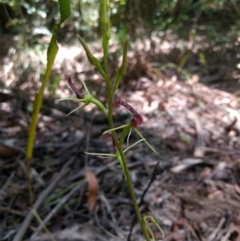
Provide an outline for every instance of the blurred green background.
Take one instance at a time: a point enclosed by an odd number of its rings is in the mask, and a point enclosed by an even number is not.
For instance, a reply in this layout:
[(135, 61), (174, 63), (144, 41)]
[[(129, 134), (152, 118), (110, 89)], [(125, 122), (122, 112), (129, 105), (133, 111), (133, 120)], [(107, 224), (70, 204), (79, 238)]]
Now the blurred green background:
[[(119, 50), (127, 36), (131, 43), (131, 48), (135, 48), (139, 42), (145, 43), (146, 39), (150, 40), (150, 50), (155, 50), (160, 43), (153, 40), (159, 39), (162, 46), (164, 39), (175, 46), (164, 60), (160, 58), (164, 53), (155, 52), (151, 54), (151, 61), (158, 61), (157, 70), (175, 69), (183, 74), (185, 79), (196, 72), (196, 66), (201, 67), (199, 75), (203, 75), (201, 79), (204, 84), (214, 84), (218, 81), (222, 83), (227, 80), (229, 84), (218, 87), (233, 92), (229, 88), (231, 80), (235, 83), (239, 80), (240, 56), (239, 52), (240, 36), (240, 0), (147, 0), (112, 0), (111, 5), (111, 19), (112, 39), (119, 42)], [(27, 54), (26, 59), (38, 58), (37, 65), (30, 61), (23, 62), (17, 57), (13, 58), (14, 68), (22, 71), (12, 70), (18, 78), (29, 79), (29, 74), (33, 70), (45, 63), (45, 54), (51, 33), (59, 18), (58, 5), (57, 1), (43, 0), (0, 0), (0, 62), (3, 63), (3, 56), (10, 56), (14, 52), (16, 57), (19, 52)], [(70, 46), (76, 44), (78, 34), (89, 43), (100, 40), (101, 32), (98, 15), (98, 1), (94, 0), (71, 0), (72, 14), (60, 30), (58, 36), (59, 43)], [(39, 78), (43, 71), (38, 71), (36, 76), (30, 76), (34, 79)], [(228, 69), (222, 73), (223, 67)], [(115, 55), (119, 57), (117, 50)]]
[[(133, 40), (154, 33), (168, 30), (177, 31), (181, 37), (188, 37), (189, 30), (195, 30), (207, 35), (215, 44), (236, 38), (240, 33), (239, 21), (240, 17), (240, 2), (237, 0), (174, 0), (130, 0), (126, 1), (122, 0), (115, 0), (111, 2), (111, 12), (112, 30), (120, 40), (125, 38), (127, 34)], [(8, 33), (8, 34), (19, 35), (29, 44), (37, 44), (39, 36), (48, 35), (59, 17), (58, 12), (58, 5), (56, 1), (34, 0), (12, 0), (8, 1), (0, 0), (0, 14), (1, 34)], [(89, 40), (94, 40), (99, 38), (100, 34), (98, 14), (98, 1), (92, 0), (71, 0), (72, 15), (63, 28), (59, 37), (63, 41), (70, 41), (77, 33)]]

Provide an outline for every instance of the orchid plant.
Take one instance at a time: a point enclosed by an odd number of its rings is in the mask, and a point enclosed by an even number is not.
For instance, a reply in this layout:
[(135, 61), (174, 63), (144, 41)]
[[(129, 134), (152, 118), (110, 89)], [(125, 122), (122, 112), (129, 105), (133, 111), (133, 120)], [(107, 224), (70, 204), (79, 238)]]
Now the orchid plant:
[[(108, 57), (110, 33), (110, 18), (109, 0), (100, 0), (100, 5), (99, 10), (102, 35), (103, 61), (103, 67), (100, 62), (92, 53), (82, 38), (79, 35), (78, 38), (86, 53), (86, 55), (89, 61), (97, 70), (102, 77), (106, 84), (107, 102), (107, 107), (92, 95), (89, 91), (84, 81), (81, 81), (86, 92), (85, 96), (83, 96), (73, 82), (71, 77), (68, 77), (68, 83), (75, 94), (77, 98), (68, 98), (60, 99), (60, 101), (72, 101), (81, 103), (81, 105), (69, 113), (70, 114), (86, 106), (91, 103), (98, 107), (104, 114), (107, 117), (109, 125), (109, 129), (103, 133), (103, 135), (110, 134), (112, 137), (114, 146), (116, 147), (115, 153), (87, 153), (87, 154), (107, 158), (105, 157), (117, 158), (121, 166), (126, 181), (137, 218), (146, 241), (155, 240), (149, 224), (151, 223), (156, 225), (160, 230), (162, 232), (156, 221), (151, 216), (142, 216), (137, 203), (134, 190), (126, 160), (125, 153), (130, 149), (141, 142), (145, 142), (152, 151), (157, 152), (147, 141), (142, 135), (137, 128), (143, 123), (143, 118), (130, 104), (123, 100), (119, 99), (115, 99), (115, 94), (118, 88), (121, 79), (125, 73), (127, 68), (127, 59), (128, 43), (126, 40), (123, 50), (122, 62), (113, 81), (110, 78), (108, 68)], [(122, 106), (129, 110), (133, 117), (130, 123), (115, 127), (113, 121), (113, 109), (119, 106)], [(126, 137), (128, 143), (129, 137), (132, 131), (135, 131), (140, 138), (137, 142), (129, 146), (128, 144), (126, 149), (123, 148)], [(122, 130), (120, 136), (117, 135), (116, 130)]]
[[(110, 134), (115, 131), (118, 130), (122, 129), (122, 132), (119, 141), (119, 142), (122, 146), (127, 135), (127, 142), (128, 143), (129, 138), (133, 128), (140, 138), (140, 140), (130, 146), (127, 144), (127, 148), (123, 151), (124, 154), (130, 149), (139, 143), (143, 141), (148, 145), (151, 150), (158, 154), (157, 152), (147, 141), (137, 129), (137, 127), (141, 125), (143, 122), (143, 118), (130, 104), (123, 100), (117, 99), (112, 102), (112, 106), (114, 107), (123, 106), (128, 109), (133, 116), (133, 118), (130, 123), (125, 124), (121, 126), (115, 127), (106, 131), (102, 133), (103, 136), (107, 134)], [(78, 110), (83, 108), (89, 104), (91, 103), (98, 107), (108, 118), (108, 109), (98, 100), (91, 95), (84, 81), (82, 81), (82, 83), (87, 94), (83, 97), (82, 96), (80, 92), (77, 88), (73, 83), (70, 75), (67, 80), (69, 85), (75, 94), (77, 98), (65, 98), (58, 100), (61, 101), (67, 101), (65, 100), (84, 103), (72, 111), (67, 115), (69, 115)], [(125, 175), (125, 172), (120, 154), (119, 153), (119, 152), (111, 154), (107, 153), (90, 153), (86, 152), (86, 154), (92, 155), (96, 155), (100, 157), (109, 157), (114, 158), (114, 157), (118, 159), (121, 165), (123, 171)]]

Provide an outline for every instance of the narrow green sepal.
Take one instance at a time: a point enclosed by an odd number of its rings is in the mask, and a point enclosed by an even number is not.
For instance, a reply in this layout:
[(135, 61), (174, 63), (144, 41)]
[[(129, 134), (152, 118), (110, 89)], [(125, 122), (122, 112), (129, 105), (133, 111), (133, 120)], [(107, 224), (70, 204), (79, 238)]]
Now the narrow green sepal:
[(126, 148), (123, 152), (125, 153), (130, 149), (139, 143), (146, 140), (147, 139), (141, 139), (139, 140), (130, 146)]
[(128, 40), (126, 40), (124, 45), (124, 49), (123, 54), (122, 63), (118, 71), (120, 73), (118, 74), (124, 75), (126, 73), (127, 67), (127, 60), (128, 44)]
[(88, 59), (91, 64), (96, 67), (96, 68), (103, 77), (104, 79), (106, 76), (106, 75), (98, 59), (92, 54), (84, 40), (79, 36), (78, 37), (78, 38), (86, 53)]
[(113, 94), (117, 89), (121, 79), (126, 72), (127, 68), (127, 57), (128, 45), (128, 41), (126, 40), (124, 45), (124, 49), (123, 53), (122, 62), (121, 66), (119, 68), (115, 78), (114, 81)]
[(131, 129), (132, 128), (131, 123), (130, 123), (126, 125), (123, 130), (120, 137), (120, 142), (122, 145), (126, 136), (127, 136)]
[(89, 104), (84, 104), (76, 108), (66, 115), (69, 115), (78, 110), (83, 108)]
[(148, 146), (152, 151), (159, 155), (159, 154), (147, 141), (136, 128), (134, 129), (137, 133), (143, 140)]
[(126, 181), (127, 179), (126, 174), (123, 163), (121, 156), (118, 151), (116, 154), (116, 156), (118, 160), (124, 175), (125, 179)]
[(115, 128), (109, 129), (102, 133), (102, 135), (104, 135), (116, 130), (122, 129), (129, 125), (130, 124), (126, 124)]

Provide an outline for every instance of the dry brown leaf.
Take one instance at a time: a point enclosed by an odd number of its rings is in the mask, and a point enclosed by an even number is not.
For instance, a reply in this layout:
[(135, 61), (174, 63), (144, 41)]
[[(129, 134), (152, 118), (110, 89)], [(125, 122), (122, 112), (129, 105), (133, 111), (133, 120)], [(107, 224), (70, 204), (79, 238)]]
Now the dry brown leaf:
[(224, 193), (220, 190), (216, 190), (212, 191), (212, 192), (208, 194), (208, 198), (211, 200), (223, 200), (224, 198)]
[(187, 169), (196, 165), (198, 165), (204, 162), (203, 161), (202, 159), (194, 158), (187, 158), (182, 160), (181, 159), (181, 163), (175, 166), (170, 169), (171, 171), (171, 172), (175, 173), (179, 173)]
[(96, 177), (92, 172), (88, 171), (86, 171), (85, 174), (85, 176), (88, 182), (88, 206), (90, 211), (92, 211), (94, 209), (96, 202), (98, 190), (98, 181)]
[(6, 102), (12, 100), (14, 97), (13, 93), (11, 93), (11, 91), (7, 89), (0, 89), (0, 103), (2, 102)]
[(235, 190), (238, 195), (240, 195), (240, 187), (238, 185), (234, 185)]
[(1, 142), (0, 143), (0, 158), (11, 158), (16, 156), (19, 152), (19, 150), (15, 147), (12, 145), (8, 145), (7, 143)]

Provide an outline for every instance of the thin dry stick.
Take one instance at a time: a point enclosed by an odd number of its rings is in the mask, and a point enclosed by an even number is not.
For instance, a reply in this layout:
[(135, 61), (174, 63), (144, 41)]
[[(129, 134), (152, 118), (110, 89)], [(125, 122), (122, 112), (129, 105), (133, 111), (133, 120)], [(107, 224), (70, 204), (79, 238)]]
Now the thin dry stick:
[(208, 238), (207, 241), (211, 241), (215, 240), (220, 230), (226, 222), (226, 217), (225, 217), (221, 218), (221, 219), (218, 225), (212, 232)]
[(196, 113), (192, 112), (189, 115), (189, 116), (195, 124), (196, 134), (197, 132), (197, 138), (195, 147), (194, 152), (194, 157), (204, 157), (205, 145), (203, 130), (203, 128), (201, 122), (200, 123), (199, 118)]
[[(85, 153), (86, 153), (88, 152), (89, 146), (90, 137), (92, 126), (93, 121), (94, 117), (95, 116), (93, 116), (90, 123), (89, 122), (88, 129), (86, 138), (86, 142)], [(88, 156), (89, 155), (85, 154), (84, 161), (84, 165), (86, 170), (87, 169), (88, 161)]]
[(46, 232), (49, 236), (52, 241), (56, 241), (54, 237), (50, 232), (42, 221), (40, 217), (34, 208), (33, 210), (32, 208), (32, 212), (35, 217), (38, 221), (43, 227)]
[(114, 235), (102, 226), (99, 220), (96, 212), (94, 212), (94, 217), (97, 225), (100, 230), (102, 231), (107, 235), (112, 238), (113, 238), (113, 240), (117, 241), (121, 241), (123, 240), (118, 237)]
[(111, 218), (115, 225), (116, 223), (117, 225), (117, 221), (112, 211), (112, 209), (107, 199), (103, 193), (100, 194), (100, 199), (102, 200), (105, 205), (108, 212), (111, 217)]
[[(33, 206), (33, 208), (36, 212), (46, 198), (53, 190), (55, 187), (59, 182), (63, 176), (67, 174), (70, 170), (71, 169), (67, 168), (61, 172), (57, 177), (55, 180), (53, 180), (51, 184), (44, 190), (42, 192)], [(21, 241), (30, 224), (33, 217), (33, 215), (32, 210), (30, 210), (27, 215), (18, 231), (15, 236), (13, 240), (14, 241)]]
[[(45, 218), (44, 217), (43, 224), (46, 224), (56, 213), (69, 198), (78, 190), (79, 190), (80, 186), (84, 185), (87, 182), (85, 181), (73, 188), (69, 193), (64, 196), (51, 212)], [(100, 169), (99, 170), (99, 167), (95, 173), (96, 176), (100, 174), (105, 171), (105, 170), (109, 168), (109, 166), (115, 165), (118, 162), (116, 161), (114, 162), (109, 164)], [(31, 239), (36, 237), (39, 232), (43, 228), (42, 225), (39, 225), (34, 233), (33, 235), (32, 233)], [(78, 177), (81, 178), (84, 176), (84, 172), (81, 172), (81, 175)]]
[[(138, 206), (141, 206), (143, 204), (144, 198), (150, 187), (155, 180), (156, 179), (156, 175), (161, 174), (158, 171), (159, 162), (156, 163), (158, 164), (156, 164), (152, 173), (151, 178), (149, 182), (147, 187), (145, 189), (142, 195), (139, 203)], [(128, 239), (126, 240), (130, 241), (132, 233), (133, 228), (135, 223), (137, 220), (137, 219), (136, 215), (135, 215), (132, 221), (131, 227), (130, 230), (128, 237)], [(162, 169), (161, 172), (162, 174)]]
[(5, 188), (8, 186), (15, 174), (15, 172), (12, 172), (11, 174), (4, 185), (2, 187), (0, 190), (0, 196), (5, 192)]
[[(64, 196), (52, 210), (44, 219), (42, 222), (45, 226), (49, 221), (56, 213), (69, 199), (84, 183), (83, 181), (82, 183), (74, 187), (69, 193)], [(35, 232), (32, 234), (31, 239), (36, 238), (36, 237), (43, 227), (43, 226), (41, 223), (37, 228)]]
[(1, 206), (0, 204), (0, 214), (2, 212), (6, 212), (16, 215), (23, 217), (25, 217), (25, 213), (17, 210), (12, 209), (9, 207)]

